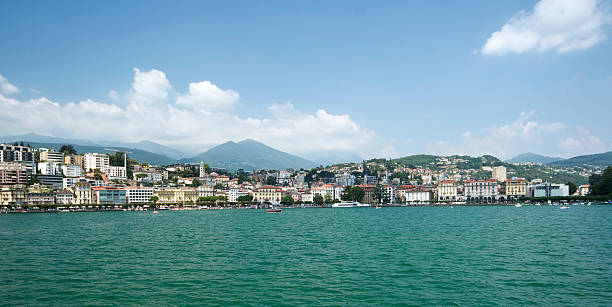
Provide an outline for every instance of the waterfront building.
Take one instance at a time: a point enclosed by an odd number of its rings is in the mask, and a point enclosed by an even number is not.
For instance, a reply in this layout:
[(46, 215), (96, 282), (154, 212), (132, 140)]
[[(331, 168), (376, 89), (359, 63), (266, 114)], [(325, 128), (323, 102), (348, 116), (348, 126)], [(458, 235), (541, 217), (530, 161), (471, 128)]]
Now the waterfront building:
[(245, 189), (237, 187), (233, 187), (229, 189), (228, 194), (228, 201), (231, 202), (237, 202), (239, 197), (241, 196), (245, 196), (249, 194), (249, 192)]
[(53, 149), (41, 148), (39, 150), (39, 154), (40, 154), (39, 158), (41, 162), (57, 162), (61, 164), (64, 160), (63, 153), (59, 152), (57, 152)]
[(507, 179), (502, 182), (501, 189), (502, 194), (505, 199), (514, 199), (527, 196), (527, 183), (525, 179), (521, 178), (513, 178), (511, 179)]
[(26, 202), (26, 194), (24, 190), (20, 188), (16, 188), (12, 186), (2, 186), (0, 189), (0, 205), (9, 205), (22, 204)]
[(197, 189), (193, 188), (170, 188), (156, 189), (154, 192), (154, 196), (158, 196), (158, 202), (163, 203), (176, 203), (178, 204), (190, 202), (197, 202), (199, 193)]
[(456, 181), (454, 180), (443, 180), (439, 182), (439, 183), (436, 190), (437, 193), (437, 197), (438, 201), (454, 201), (458, 200), (457, 185)]
[(0, 162), (13, 162), (30, 161), (34, 161), (34, 152), (37, 151), (33, 148), (28, 146), (13, 145), (5, 144), (0, 144)]
[(499, 193), (499, 187), (498, 183), (496, 179), (487, 179), (485, 180), (466, 180), (464, 183), (464, 195), (467, 202), (493, 202), (498, 199)]
[[(376, 204), (377, 202), (375, 195), (376, 190), (376, 186), (375, 185), (367, 184), (363, 184), (361, 185), (357, 185), (357, 187), (359, 187), (364, 191), (364, 195), (362, 201), (363, 203), (368, 204)], [(374, 177), (376, 176), (372, 176), (370, 177)]]
[(128, 204), (141, 203), (146, 203), (150, 202), (150, 198), (155, 194), (153, 188), (147, 187), (137, 187), (131, 186), (125, 188), (126, 194), (126, 201)]
[(124, 188), (113, 186), (107, 186), (103, 187), (91, 187), (92, 193), (92, 202), (96, 204), (111, 204), (109, 205), (118, 204), (126, 204), (126, 192)]
[(547, 182), (531, 186), (530, 193), (530, 197), (558, 197), (569, 196), (569, 186), (564, 184), (552, 184)]
[(313, 201), (313, 195), (310, 191), (306, 190), (303, 190), (300, 194), (301, 201), (304, 202), (312, 203)]
[(37, 169), (39, 174), (44, 175), (62, 175), (62, 167), (61, 162), (49, 161), (47, 162), (41, 162), (37, 163)]
[(55, 198), (56, 204), (61, 204), (66, 205), (73, 204), (74, 202), (74, 195), (71, 191), (63, 189), (55, 191)]
[(206, 185), (202, 185), (197, 188), (198, 194), (198, 198), (201, 197), (207, 197), (214, 196), (214, 189), (212, 186)]
[(83, 161), (85, 171), (89, 172), (93, 170), (98, 169), (103, 172), (103, 170), (107, 169), (110, 165), (109, 166), (110, 161), (109, 156), (105, 154), (95, 153), (86, 153), (83, 158), (84, 162)]
[(64, 176), (69, 177), (78, 177), (82, 176), (83, 172), (81, 166), (77, 165), (62, 165), (61, 168)]
[(75, 185), (71, 188), (74, 192), (74, 203), (77, 204), (88, 204), (92, 203), (92, 200), (93, 196), (90, 183), (81, 181), (74, 184)]
[(279, 204), (282, 196), (282, 190), (280, 187), (272, 186), (263, 186), (254, 190), (253, 195), (253, 201), (261, 203), (264, 202), (269, 202), (273, 204)]
[(42, 204), (55, 204), (55, 196), (51, 189), (44, 186), (38, 185), (34, 185), (27, 188), (26, 200), (27, 204), (31, 205)]
[(383, 191), (383, 198), (387, 200), (388, 202), (393, 203), (395, 202), (395, 195), (393, 186), (389, 185), (385, 185), (382, 187)]
[(17, 162), (0, 162), (0, 185), (4, 185), (27, 184), (27, 177), (26, 166), (21, 163)]
[(576, 192), (579, 196), (585, 196), (589, 194), (590, 192), (590, 185), (586, 184), (588, 185), (583, 185), (579, 186)]
[(507, 172), (506, 167), (502, 166), (498, 166), (496, 167), (492, 167), (492, 178), (498, 181), (499, 182), (504, 182), (507, 178)]
[(433, 199), (433, 192), (431, 187), (419, 186), (408, 185), (404, 185), (396, 189), (395, 198), (396, 202), (411, 204), (425, 204), (430, 203)]

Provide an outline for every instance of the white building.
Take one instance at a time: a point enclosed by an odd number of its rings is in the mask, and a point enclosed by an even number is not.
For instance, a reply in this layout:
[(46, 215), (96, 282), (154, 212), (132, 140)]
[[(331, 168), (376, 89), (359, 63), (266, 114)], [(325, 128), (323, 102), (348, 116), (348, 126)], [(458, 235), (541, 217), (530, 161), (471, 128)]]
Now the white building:
[(198, 194), (198, 198), (201, 197), (205, 197), (214, 196), (214, 189), (212, 186), (206, 185), (202, 185), (197, 188)]
[(139, 172), (134, 172), (133, 177), (134, 175), (134, 179), (138, 182), (149, 183), (154, 183), (161, 182), (163, 179), (163, 174), (158, 172), (148, 171), (141, 171)]
[(107, 168), (111, 165), (110, 164), (109, 156), (105, 154), (95, 153), (86, 153), (84, 156), (84, 165), (85, 171), (91, 171), (95, 169), (98, 169), (102, 171), (102, 170)]
[(102, 173), (103, 172), (107, 175), (109, 179), (127, 179), (127, 175), (126, 168), (121, 166), (109, 166), (105, 169), (102, 169)]
[(78, 177), (82, 176), (82, 170), (81, 166), (75, 165), (62, 165), (62, 171), (65, 177)]
[(74, 195), (72, 191), (66, 190), (60, 190), (55, 192), (55, 200), (56, 204), (62, 204), (66, 205), (75, 203), (74, 202)]
[(40, 161), (55, 162), (60, 162), (60, 163), (64, 161), (63, 153), (59, 152), (56, 152), (52, 149), (42, 148), (39, 149), (40, 155)]
[(395, 203), (394, 190), (393, 186), (389, 185), (385, 185), (384, 187), (383, 185), (383, 194), (384, 194), (383, 198), (387, 198), (390, 203)]
[(498, 183), (496, 179), (489, 179), (485, 180), (466, 180), (464, 183), (464, 195), (467, 201), (479, 202), (484, 201), (495, 201), (499, 196), (499, 187)]
[(236, 187), (233, 187), (229, 189), (228, 196), (228, 201), (231, 202), (237, 202), (239, 197), (241, 196), (245, 196), (249, 194), (247, 190)]
[(62, 174), (62, 170), (61, 163), (59, 162), (39, 162), (37, 165), (38, 173), (44, 175), (60, 175)]
[(125, 187), (126, 195), (126, 201), (128, 204), (141, 203), (149, 203), (151, 198), (154, 194), (153, 188), (143, 187)]
[(502, 166), (492, 167), (492, 178), (498, 181), (499, 182), (504, 182), (507, 178), (507, 174), (506, 167)]

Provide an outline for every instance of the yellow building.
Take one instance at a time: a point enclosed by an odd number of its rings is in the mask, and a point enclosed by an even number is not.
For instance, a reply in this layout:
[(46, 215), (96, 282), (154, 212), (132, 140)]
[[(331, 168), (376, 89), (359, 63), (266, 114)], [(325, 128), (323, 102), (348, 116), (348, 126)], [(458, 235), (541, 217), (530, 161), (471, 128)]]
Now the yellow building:
[(502, 184), (502, 194), (506, 196), (506, 198), (514, 198), (523, 197), (527, 195), (527, 181), (522, 178), (517, 179), (509, 179), (505, 180)]
[(191, 188), (171, 188), (167, 189), (160, 189), (154, 191), (154, 196), (158, 196), (158, 203), (179, 203), (196, 202), (198, 199), (198, 190)]
[(71, 189), (74, 193), (74, 204), (91, 204), (93, 196), (92, 191), (90, 184), (91, 183), (85, 182), (78, 182), (74, 184), (74, 185)]
[(272, 186), (262, 186), (262, 187), (255, 189), (253, 193), (253, 202), (267, 202), (279, 204), (282, 196), (282, 190), (280, 187)]
[(9, 205), (16, 204), (25, 203), (26, 199), (24, 190), (7, 187), (1, 187), (0, 190), (0, 205)]
[(436, 189), (438, 201), (453, 201), (457, 200), (457, 184), (455, 180), (442, 180), (444, 181), (440, 181)]

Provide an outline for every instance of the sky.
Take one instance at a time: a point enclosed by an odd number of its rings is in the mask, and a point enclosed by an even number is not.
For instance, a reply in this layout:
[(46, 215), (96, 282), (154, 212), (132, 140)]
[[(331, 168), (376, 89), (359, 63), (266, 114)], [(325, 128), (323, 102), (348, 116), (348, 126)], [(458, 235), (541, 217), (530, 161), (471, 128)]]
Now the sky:
[(281, 150), (308, 157), (308, 153), (326, 150), (355, 152), (365, 158), (390, 158), (420, 153), (481, 155), (491, 154), (504, 159), (526, 152), (566, 157), (612, 150), (612, 42), (611, 0), (480, 1), (172, 1), (0, 1), (0, 136), (33, 133), (78, 139), (129, 141), (150, 140), (194, 154), (229, 140), (254, 139)]

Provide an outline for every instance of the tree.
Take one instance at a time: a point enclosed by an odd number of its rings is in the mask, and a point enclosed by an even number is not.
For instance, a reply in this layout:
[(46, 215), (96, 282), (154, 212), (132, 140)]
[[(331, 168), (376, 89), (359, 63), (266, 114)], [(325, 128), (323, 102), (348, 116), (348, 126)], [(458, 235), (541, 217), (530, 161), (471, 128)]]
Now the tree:
[(152, 204), (156, 204), (159, 199), (159, 197), (157, 196), (152, 196), (149, 198), (149, 202), (154, 203)]
[(355, 187), (357, 186), (353, 187), (346, 187), (342, 195), (342, 199), (346, 201), (354, 201), (361, 202), (365, 194), (365, 193), (361, 187)]
[(289, 206), (293, 205), (294, 201), (293, 197), (290, 195), (284, 195), (281, 199), (281, 204), (285, 206)]
[(567, 184), (569, 188), (569, 195), (575, 195), (573, 194), (577, 191), (577, 187), (573, 182), (569, 181), (568, 180)]
[(135, 177), (138, 179), (142, 179), (148, 177), (148, 175), (144, 173), (139, 173), (138, 175), (137, 173)]
[(278, 182), (277, 181), (276, 177), (272, 176), (268, 176), (266, 179), (266, 185), (274, 185)]
[(328, 204), (332, 202), (332, 198), (331, 195), (327, 194), (325, 194), (324, 200), (326, 204)]
[(202, 183), (197, 179), (195, 179), (191, 182), (193, 183), (189, 186), (196, 188), (202, 185)]
[(324, 198), (320, 194), (316, 194), (313, 198), (313, 203), (318, 206), (322, 206), (324, 203)]
[(608, 166), (601, 174), (594, 174), (589, 177), (589, 182), (591, 191), (590, 192), (591, 195), (598, 196), (608, 195), (612, 196), (612, 166)]
[(61, 152), (65, 155), (73, 155), (77, 154), (77, 152), (73, 147), (72, 145), (62, 145), (60, 149), (60, 153)]
[(94, 179), (97, 180), (103, 180), (103, 178), (99, 169), (94, 169)]
[(238, 196), (237, 201), (242, 202), (251, 202), (253, 200), (253, 196), (251, 195), (241, 195), (243, 196)]

